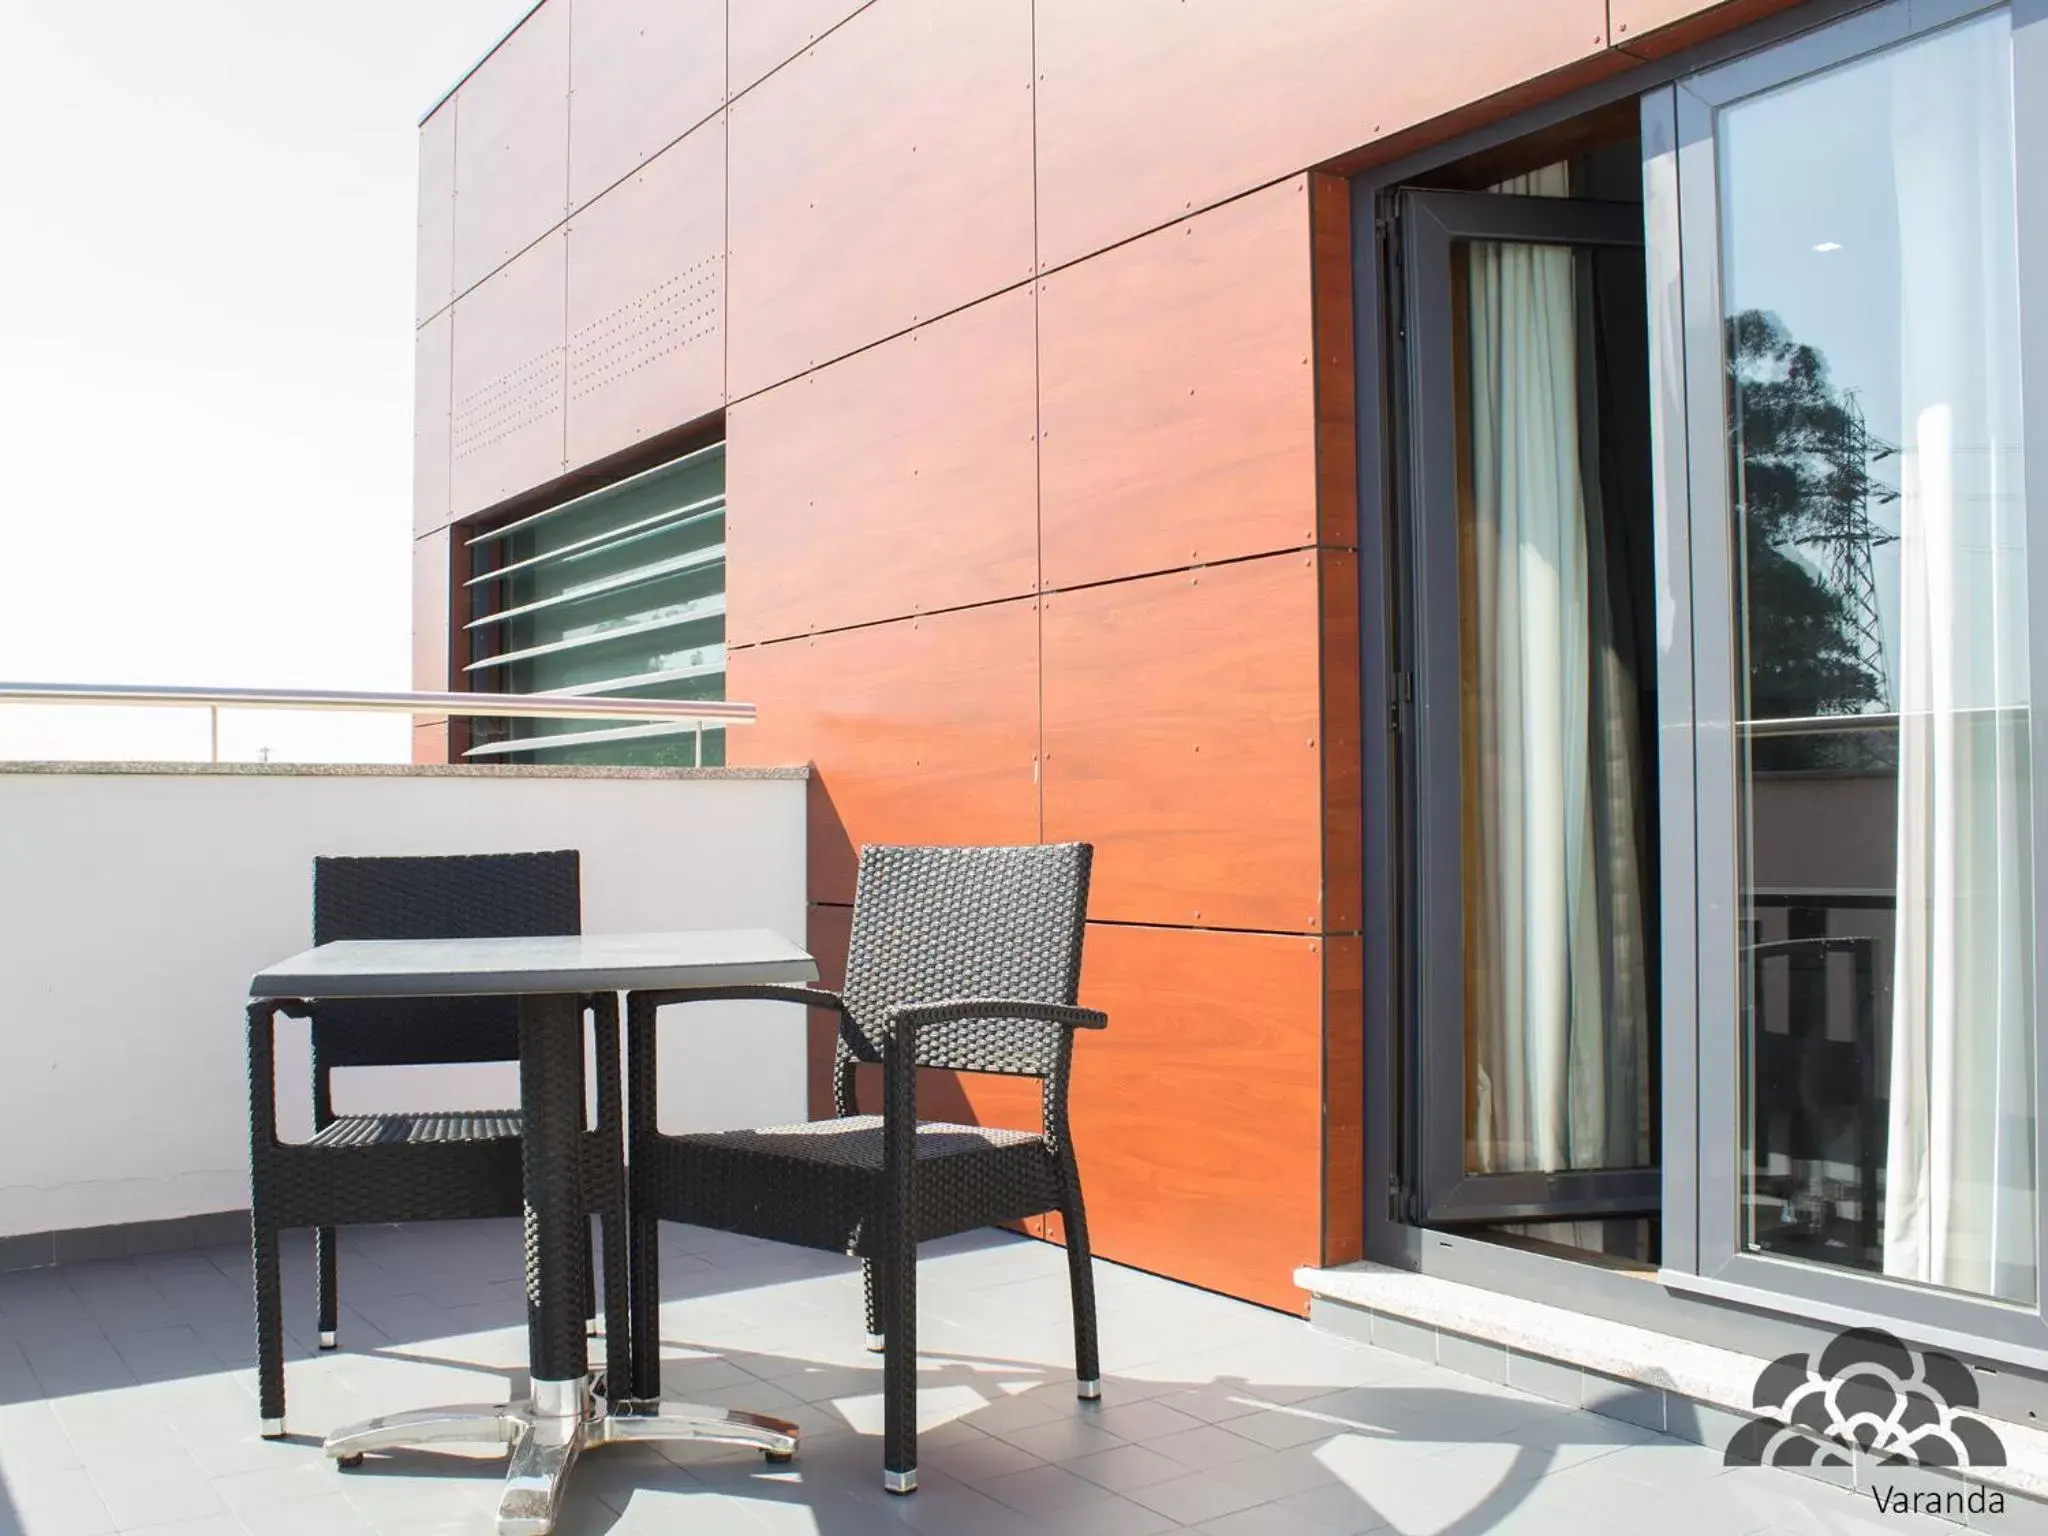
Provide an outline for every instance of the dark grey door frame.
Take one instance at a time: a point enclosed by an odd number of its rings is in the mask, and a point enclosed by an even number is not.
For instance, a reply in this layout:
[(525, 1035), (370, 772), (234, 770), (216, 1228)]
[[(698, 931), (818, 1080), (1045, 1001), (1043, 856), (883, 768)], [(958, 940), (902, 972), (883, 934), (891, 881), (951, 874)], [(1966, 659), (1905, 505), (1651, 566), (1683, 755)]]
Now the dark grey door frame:
[(1642, 249), (1644, 213), (1638, 204), (1549, 197), (1408, 189), (1398, 196), (1404, 286), (1408, 496), (1404, 529), (1410, 552), (1415, 707), (1407, 724), (1413, 759), (1415, 970), (1416, 1069), (1410, 1085), (1418, 1215), (1432, 1225), (1655, 1214), (1661, 1193), (1657, 1168), (1468, 1175), (1465, 1168), (1465, 1020), (1464, 761), (1460, 702), (1462, 674), (1458, 532), (1453, 247), (1463, 241)]

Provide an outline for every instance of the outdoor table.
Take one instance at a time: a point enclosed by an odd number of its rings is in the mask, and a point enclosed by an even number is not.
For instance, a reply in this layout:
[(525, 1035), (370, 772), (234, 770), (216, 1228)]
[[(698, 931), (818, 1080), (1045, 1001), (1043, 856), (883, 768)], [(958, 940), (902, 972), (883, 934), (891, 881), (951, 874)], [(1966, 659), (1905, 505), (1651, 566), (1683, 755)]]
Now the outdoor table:
[[(582, 998), (592, 993), (815, 981), (817, 966), (805, 951), (766, 929), (479, 939), (343, 941), (311, 948), (254, 976), (249, 995), (258, 1000), (514, 995), (518, 997), (531, 1397), (518, 1403), (425, 1409), (373, 1419), (329, 1435), (325, 1453), (351, 1465), (366, 1451), (436, 1442), (498, 1443), (512, 1448), (497, 1520), (498, 1536), (544, 1536), (552, 1529), (568, 1472), (583, 1448), (623, 1441), (701, 1440), (750, 1447), (784, 1462), (797, 1450), (798, 1429), (785, 1421), (735, 1410), (662, 1403), (645, 1412), (613, 1411), (603, 1382), (590, 1373), (583, 1313), (583, 1251), (588, 1238), (579, 1151), (585, 1116)], [(606, 1320), (609, 1332), (628, 1337), (627, 1320)], [(657, 1307), (660, 1298), (635, 1296), (632, 1307)]]

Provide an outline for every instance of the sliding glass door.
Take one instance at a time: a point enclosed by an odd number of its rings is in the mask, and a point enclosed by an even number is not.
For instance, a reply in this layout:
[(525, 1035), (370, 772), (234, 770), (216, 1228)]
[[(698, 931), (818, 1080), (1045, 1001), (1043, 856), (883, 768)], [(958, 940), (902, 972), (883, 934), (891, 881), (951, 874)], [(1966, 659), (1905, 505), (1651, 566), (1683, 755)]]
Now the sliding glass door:
[(2015, 126), (2015, 23), (2009, 9), (1893, 3), (1685, 82), (1645, 104), (1651, 183), (1677, 189), (1664, 223), (1652, 209), (1652, 269), (1673, 272), (1683, 299), (1664, 350), (1683, 359), (1683, 403), (1667, 405), (1666, 456), (1685, 455), (1691, 534), (1696, 869), (1678, 872), (1697, 911), (1697, 993), (1679, 998), (1671, 1040), (1696, 1078), (1698, 1125), (1679, 1184), (1697, 1195), (1696, 1269), (1703, 1277), (2041, 1345), (2039, 954), (2043, 931), (2033, 678), (2048, 631), (2028, 618), (2045, 566), (2026, 514), (2046, 468), (2029, 448), (2024, 402), (2048, 408), (2041, 287), (2021, 283), (2048, 255), (2021, 195), (2048, 189)]

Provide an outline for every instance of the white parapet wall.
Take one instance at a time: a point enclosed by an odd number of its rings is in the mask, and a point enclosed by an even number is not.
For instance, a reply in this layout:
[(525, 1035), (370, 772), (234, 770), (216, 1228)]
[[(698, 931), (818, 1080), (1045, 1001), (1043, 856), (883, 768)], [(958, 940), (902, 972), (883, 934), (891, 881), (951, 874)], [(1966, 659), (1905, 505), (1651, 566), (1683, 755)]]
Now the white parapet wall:
[[(806, 942), (805, 775), (802, 769), (661, 771), (0, 764), (0, 1236), (157, 1220), (246, 1208), (248, 1134), (245, 1003), (252, 973), (309, 945), (311, 874), (314, 856), (580, 850), (585, 932), (758, 926)], [(664, 1013), (659, 1094), (664, 1128), (722, 1128), (803, 1120), (805, 1113), (805, 1021), (801, 1011), (772, 1004), (708, 1004)], [(337, 1110), (502, 1107), (517, 1102), (513, 1066), (372, 1068), (337, 1074)], [(287, 1139), (310, 1132), (307, 1027), (286, 1019), (280, 1023), (278, 1107)]]

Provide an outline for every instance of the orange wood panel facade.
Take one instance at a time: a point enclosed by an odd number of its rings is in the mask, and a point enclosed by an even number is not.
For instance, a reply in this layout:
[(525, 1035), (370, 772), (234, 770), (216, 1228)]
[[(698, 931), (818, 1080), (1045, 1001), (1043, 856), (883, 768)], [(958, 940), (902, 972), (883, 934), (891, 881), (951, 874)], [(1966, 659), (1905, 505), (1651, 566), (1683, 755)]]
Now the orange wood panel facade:
[(1365, 1117), (1366, 1073), (1363, 1020), (1363, 942), (1356, 934), (1326, 937), (1323, 948), (1321, 1158), (1321, 1264), (1332, 1266), (1355, 1262), (1365, 1257)]
[(545, 0), (461, 87), (456, 100), (453, 287), (460, 295), (555, 226), (567, 211), (570, 0)]
[(1044, 792), (1046, 837), (1097, 845), (1091, 916), (1111, 921), (1313, 932), (1321, 927), (1318, 562), (1313, 552), (1297, 552), (1056, 594), (1044, 599)]
[(1033, 843), (1039, 836), (1037, 755), (1038, 619), (1035, 602), (1023, 600), (734, 650), (728, 658), (728, 691), (733, 698), (765, 701), (759, 725), (730, 732), (728, 755), (737, 764), (813, 763), (808, 877), (813, 901), (850, 902), (854, 891), (854, 850), (863, 842)]
[(1798, 0), (1609, 0), (1613, 45), (1643, 58), (1658, 58), (1739, 26), (1792, 7)]
[(1382, 139), (1412, 125), (1597, 55), (1607, 44), (1606, 0), (1469, 0), (1450, 6), (1378, 0), (1336, 6), (1324, 0), (1277, 0), (1253, 6), (1230, 0), (1037, 0), (1039, 257), (1046, 266), (1062, 264), (1207, 205)]
[(1071, 1113), (1094, 1250), (1101, 1256), (1293, 1311), (1302, 1305), (1291, 1269), (1320, 1259), (1323, 940), (1318, 938), (1092, 924), (1087, 935), (1081, 1000), (1110, 1014), (1110, 1028), (1077, 1041)]
[(729, 108), (730, 391), (737, 399), (1028, 278), (1032, 268), (1031, 0), (889, 0), (865, 9)]
[(1058, 588), (1305, 546), (1317, 542), (1309, 224), (1306, 178), (1296, 177), (1046, 277), (1040, 285), (1043, 581)]
[(1350, 183), (1344, 178), (1320, 172), (1308, 176), (1315, 388), (1316, 475), (1320, 541), (1329, 546), (1355, 547), (1358, 536), (1358, 455), (1357, 386), (1354, 334), (1352, 216)]
[(566, 458), (570, 467), (583, 465), (721, 408), (725, 398), (724, 269), (725, 128), (722, 117), (714, 116), (574, 216), (566, 228)]
[(729, 638), (742, 645), (1031, 594), (1038, 572), (1034, 295), (1026, 288), (1011, 291), (736, 404), (728, 415)]
[(568, 166), (568, 207), (581, 208), (716, 112), (725, 99), (726, 0), (575, 0), (570, 20)]
[(816, 42), (819, 38), (860, 9), (867, 0), (777, 0), (773, 3), (746, 3), (729, 4), (728, 68), (731, 94), (739, 94)]
[[(728, 733), (733, 763), (812, 763), (809, 940), (829, 981), (844, 962), (857, 846), (868, 841), (1003, 843), (1084, 837), (1098, 848), (1083, 999), (1112, 1013), (1111, 1029), (1080, 1042), (1073, 1114), (1100, 1254), (1290, 1310), (1296, 1265), (1358, 1258), (1364, 1233), (1363, 869), (1359, 683), (1358, 455), (1349, 184), (1342, 175), (1782, 7), (1788, 0), (1356, 0), (774, 0), (548, 0), (422, 125), (417, 357), (415, 679), (444, 679), (459, 524), (659, 437), (726, 430), (729, 696), (759, 706), (759, 725)], [(920, 1094), (927, 1114), (999, 1124), (1036, 1124), (1035, 1083), (931, 1073)], [(830, 1022), (811, 1024), (812, 1109), (827, 1108)], [(446, 723), (416, 728), (416, 757), (446, 758)]]
[(564, 465), (566, 239), (559, 227), (453, 305), (451, 412), (451, 513), (462, 518), (560, 475)]

